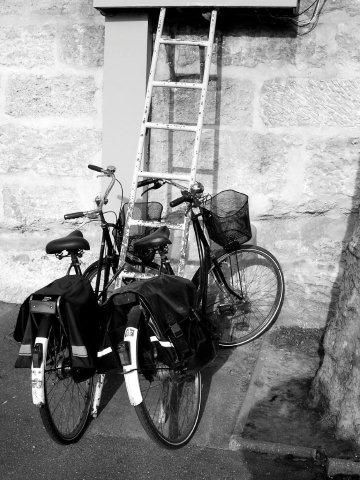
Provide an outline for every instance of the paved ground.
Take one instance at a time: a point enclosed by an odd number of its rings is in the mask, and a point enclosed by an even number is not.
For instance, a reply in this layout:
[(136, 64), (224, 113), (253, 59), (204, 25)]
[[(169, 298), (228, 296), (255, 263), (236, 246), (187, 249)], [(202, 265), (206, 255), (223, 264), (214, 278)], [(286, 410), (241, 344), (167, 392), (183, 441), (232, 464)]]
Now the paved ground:
[[(278, 387), (275, 398), (260, 398), (264, 388), (264, 364), (269, 362), (269, 343), (256, 342), (245, 347), (221, 352), (212, 366), (206, 370), (204, 386), (205, 408), (199, 428), (190, 444), (181, 450), (169, 451), (157, 447), (145, 435), (134, 412), (128, 403), (121, 375), (114, 372), (109, 378), (106, 398), (99, 417), (89, 425), (88, 430), (78, 444), (65, 447), (56, 444), (50, 440), (42, 426), (38, 411), (31, 403), (29, 370), (13, 369), (18, 347), (12, 339), (11, 333), (14, 326), (18, 307), (10, 304), (0, 304), (0, 374), (1, 378), (0, 407), (1, 428), (0, 435), (0, 479), (5, 480), (25, 478), (29, 480), (47, 478), (51, 475), (52, 480), (67, 478), (77, 479), (140, 479), (144, 478), (203, 479), (314, 479), (327, 478), (323, 467), (310, 459), (306, 460), (290, 456), (262, 454), (242, 448), (239, 441), (243, 439), (278, 442), (289, 446), (298, 444), (308, 447), (324, 446), (344, 455), (351, 453), (351, 445), (338, 443), (328, 431), (323, 431), (315, 437), (310, 427), (316, 420), (313, 414), (300, 408), (287, 386), (287, 398)], [(306, 386), (300, 383), (297, 387), (300, 397)], [(299, 430), (299, 434), (294, 436), (294, 430)], [(281, 405), (277, 399), (282, 399)]]

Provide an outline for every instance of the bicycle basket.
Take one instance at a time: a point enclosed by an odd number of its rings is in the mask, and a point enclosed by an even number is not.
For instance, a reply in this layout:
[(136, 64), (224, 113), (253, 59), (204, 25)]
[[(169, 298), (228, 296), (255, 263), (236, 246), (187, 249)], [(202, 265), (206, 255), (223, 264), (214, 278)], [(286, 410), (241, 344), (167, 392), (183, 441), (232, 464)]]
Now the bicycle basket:
[(211, 240), (223, 247), (228, 247), (235, 242), (241, 244), (247, 241), (251, 238), (251, 230), (248, 203), (248, 196), (233, 190), (225, 190), (211, 197), (205, 201), (202, 207), (202, 212), (205, 225)]
[[(152, 221), (160, 221), (163, 208), (162, 204), (158, 202), (136, 202), (134, 205), (133, 218), (137, 220)], [(116, 226), (113, 230), (114, 239), (117, 246), (120, 250), (122, 241), (125, 222), (128, 208), (128, 203), (125, 203), (120, 211), (118, 220)], [(134, 249), (133, 245), (134, 241), (147, 235), (148, 235), (156, 230), (155, 228), (140, 226), (132, 226), (130, 229), (130, 235), (129, 239), (128, 250), (130, 253), (134, 253)], [(152, 249), (145, 249), (135, 254), (145, 262), (150, 262), (153, 260), (155, 253)]]

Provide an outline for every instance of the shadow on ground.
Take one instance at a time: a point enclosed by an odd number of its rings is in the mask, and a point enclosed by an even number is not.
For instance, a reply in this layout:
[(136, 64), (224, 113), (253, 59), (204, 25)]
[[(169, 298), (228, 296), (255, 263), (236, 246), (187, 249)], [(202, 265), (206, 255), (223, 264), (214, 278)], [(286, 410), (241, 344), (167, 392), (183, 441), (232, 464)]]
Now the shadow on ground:
[(318, 410), (310, 407), (310, 390), (312, 377), (307, 378), (295, 378), (272, 388), (266, 398), (254, 405), (249, 415), (242, 434), (243, 438), (255, 440), (315, 448), (325, 452), (327, 456), (342, 458), (348, 458), (360, 453), (359, 449), (351, 442), (337, 439), (334, 430), (331, 425), (326, 423)]

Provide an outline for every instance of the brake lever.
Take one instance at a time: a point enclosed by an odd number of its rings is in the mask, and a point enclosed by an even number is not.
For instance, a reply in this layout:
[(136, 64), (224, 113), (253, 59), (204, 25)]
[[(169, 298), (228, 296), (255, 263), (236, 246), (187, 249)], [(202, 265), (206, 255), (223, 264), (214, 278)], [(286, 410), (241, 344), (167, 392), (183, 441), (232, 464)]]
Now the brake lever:
[(145, 190), (141, 195), (141, 196), (145, 195), (148, 191), (157, 189), (161, 188), (164, 184), (166, 182), (161, 181), (157, 181), (157, 182), (153, 184), (154, 185), (150, 187)]

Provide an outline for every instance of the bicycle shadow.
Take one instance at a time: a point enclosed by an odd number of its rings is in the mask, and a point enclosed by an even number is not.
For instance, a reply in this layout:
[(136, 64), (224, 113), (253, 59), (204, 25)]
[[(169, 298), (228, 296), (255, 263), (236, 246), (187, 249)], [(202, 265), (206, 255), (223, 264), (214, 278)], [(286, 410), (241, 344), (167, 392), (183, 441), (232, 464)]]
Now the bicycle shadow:
[(102, 391), (100, 403), (98, 409), (98, 417), (100, 416), (107, 406), (112, 400), (113, 398), (124, 383), (124, 379), (121, 368), (108, 371), (105, 375), (104, 385)]
[(199, 428), (194, 441), (203, 445), (209, 445), (221, 448), (228, 448), (229, 441), (233, 430), (234, 420), (237, 416), (246, 395), (250, 382), (252, 373), (257, 362), (263, 340), (259, 339), (240, 347), (219, 349), (216, 358), (202, 370), (203, 387), (202, 392), (202, 404)]

